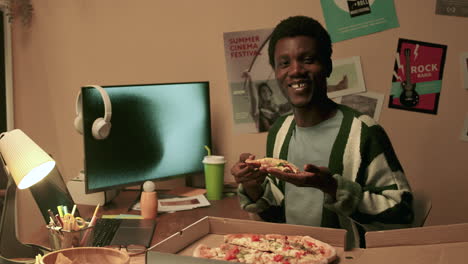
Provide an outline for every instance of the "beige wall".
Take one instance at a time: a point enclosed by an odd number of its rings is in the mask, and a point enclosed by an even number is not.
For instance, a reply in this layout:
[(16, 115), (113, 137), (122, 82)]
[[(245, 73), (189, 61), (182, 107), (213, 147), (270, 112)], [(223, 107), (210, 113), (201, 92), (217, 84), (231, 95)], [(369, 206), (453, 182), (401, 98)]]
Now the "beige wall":
[[(301, 14), (314, 17), (324, 23), (320, 2), (316, 0), (242, 0), (234, 1), (212, 0), (187, 0), (169, 1), (147, 0), (132, 1), (115, 0), (33, 0), (34, 12), (32, 24), (28, 29), (16, 21), (13, 25), (13, 58), (15, 127), (22, 129), (54, 156), (65, 179), (76, 176), (83, 163), (82, 137), (74, 130), (75, 100), (80, 87), (86, 84), (115, 84), (202, 81), (207, 80), (211, 85), (212, 119), (214, 151), (228, 158), (228, 169), (242, 152), (251, 152), (263, 157), (266, 134), (233, 134), (232, 111), (223, 50), (223, 32), (270, 28), (287, 16)], [(385, 93), (386, 97), (380, 120), (391, 138), (413, 188), (425, 190), (433, 198), (433, 209), (428, 221), (428, 225), (468, 222), (468, 157), (468, 143), (458, 140), (465, 115), (468, 110), (468, 91), (461, 88), (459, 53), (468, 51), (468, 18), (435, 15), (435, 0), (395, 0), (400, 27), (334, 44), (334, 59), (360, 56), (367, 90)], [(398, 37), (449, 45), (438, 114), (434, 115), (389, 109), (387, 103)], [(37, 221), (25, 221), (38, 214), (27, 191), (21, 191), (19, 200), (22, 235), (33, 229)], [(226, 179), (231, 179), (226, 169)]]

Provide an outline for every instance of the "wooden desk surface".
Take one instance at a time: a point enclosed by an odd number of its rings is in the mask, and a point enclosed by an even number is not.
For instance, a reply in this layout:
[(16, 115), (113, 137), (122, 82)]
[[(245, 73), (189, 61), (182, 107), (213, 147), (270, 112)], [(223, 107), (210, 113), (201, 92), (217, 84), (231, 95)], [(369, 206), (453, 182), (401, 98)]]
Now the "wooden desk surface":
[[(213, 216), (240, 219), (249, 219), (249, 214), (240, 208), (237, 195), (231, 197), (227, 197), (222, 200), (216, 201), (210, 201), (211, 206), (202, 208), (198, 208), (190, 210), (159, 214), (156, 220), (157, 224), (151, 245), (155, 244), (193, 223), (206, 216)], [(138, 194), (138, 191), (123, 191), (109, 203), (102, 207), (97, 216), (117, 214), (132, 214), (139, 215), (140, 211), (131, 210), (127, 212), (128, 209), (135, 200)], [(36, 231), (26, 242), (49, 247), (49, 243), (47, 234), (47, 230), (44, 225), (43, 229)], [(78, 209), (83, 218), (90, 218), (95, 210), (95, 206), (81, 205), (77, 205)], [(144, 257), (131, 257), (131, 263), (145, 263)]]

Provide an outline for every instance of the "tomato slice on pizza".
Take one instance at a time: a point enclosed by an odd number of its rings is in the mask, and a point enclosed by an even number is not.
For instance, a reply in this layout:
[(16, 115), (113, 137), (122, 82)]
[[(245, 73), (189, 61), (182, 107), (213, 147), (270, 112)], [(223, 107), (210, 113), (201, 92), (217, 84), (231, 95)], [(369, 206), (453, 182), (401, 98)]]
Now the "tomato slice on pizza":
[(257, 159), (253, 160), (249, 159), (245, 160), (245, 163), (250, 164), (256, 165), (260, 168), (273, 168), (278, 169), (282, 171), (291, 173), (295, 173), (299, 172), (299, 169), (293, 164), (285, 160), (280, 159), (276, 158), (260, 158), (262, 159)]

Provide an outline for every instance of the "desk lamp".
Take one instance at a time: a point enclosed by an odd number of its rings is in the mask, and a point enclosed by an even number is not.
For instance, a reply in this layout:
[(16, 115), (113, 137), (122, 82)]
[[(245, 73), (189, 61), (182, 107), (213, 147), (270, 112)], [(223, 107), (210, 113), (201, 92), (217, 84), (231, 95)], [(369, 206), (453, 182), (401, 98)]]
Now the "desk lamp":
[(0, 134), (0, 155), (8, 180), (5, 197), (3, 212), (1, 216), (0, 227), (0, 264), (11, 264), (28, 263), (27, 261), (14, 259), (34, 259), (37, 254), (45, 255), (43, 254), (49, 250), (38, 245), (26, 244), (22, 244), (18, 239), (16, 235), (16, 186), (20, 189), (28, 188), (35, 184), (47, 176), (55, 168), (55, 161), (31, 139), (25, 133), (18, 129)]

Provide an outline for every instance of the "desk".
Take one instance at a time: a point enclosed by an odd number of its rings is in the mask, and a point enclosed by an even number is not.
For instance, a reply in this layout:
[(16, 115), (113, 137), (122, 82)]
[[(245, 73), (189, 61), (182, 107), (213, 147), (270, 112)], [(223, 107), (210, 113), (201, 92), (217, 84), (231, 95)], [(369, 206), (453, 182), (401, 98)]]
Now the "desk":
[[(249, 214), (240, 208), (237, 196), (232, 197), (227, 197), (222, 200), (216, 201), (210, 201), (211, 206), (202, 208), (197, 208), (191, 210), (160, 214), (156, 219), (157, 223), (151, 245), (155, 244), (202, 218), (205, 216), (213, 216), (240, 219), (249, 219)], [(113, 199), (110, 203), (102, 207), (98, 215), (107, 214), (132, 214), (139, 215), (140, 211), (133, 211), (127, 212), (127, 210), (135, 200), (139, 191), (122, 191), (118, 196)], [(36, 244), (49, 247), (49, 244), (46, 227), (45, 226), (33, 234), (28, 240), (23, 242)], [(79, 205), (77, 206), (81, 216), (85, 218), (91, 217), (95, 209), (95, 206)], [(132, 257), (131, 263), (145, 264), (144, 257)]]
[[(465, 258), (466, 253), (468, 250), (468, 242), (466, 239), (468, 232), (468, 224), (450, 225), (438, 227), (424, 227), (404, 230), (387, 231), (385, 236), (396, 238), (404, 237), (409, 238), (413, 237), (415, 232), (425, 234), (425, 237), (432, 237), (432, 244), (414, 245), (405, 240), (404, 243), (389, 247), (361, 249), (355, 249), (345, 253), (352, 259), (345, 258), (341, 259), (340, 263), (356, 264), (361, 263), (419, 263), (423, 264), (432, 263), (461, 263)], [(213, 216), (240, 219), (249, 219), (248, 213), (240, 209), (237, 197), (233, 196), (219, 201), (209, 201), (212, 205), (209, 207), (171, 213), (162, 214), (158, 216), (156, 228), (151, 245), (153, 245), (172, 235), (205, 216)], [(139, 211), (126, 211), (139, 193), (135, 191), (127, 191), (121, 193), (112, 202), (105, 206), (100, 211), (99, 215), (106, 214), (118, 214), (122, 213), (139, 214)], [(44, 224), (43, 229), (31, 235), (31, 238), (27, 242), (45, 246), (49, 246), (47, 232)], [(447, 229), (454, 230), (459, 233), (460, 241), (451, 239), (440, 240), (439, 238), (447, 233)], [(95, 206), (78, 206), (81, 216), (88, 217), (93, 214)], [(131, 264), (145, 264), (145, 256), (141, 255), (131, 258)], [(394, 232), (402, 232), (402, 234), (390, 235)], [(432, 230), (433, 233), (426, 233)]]

